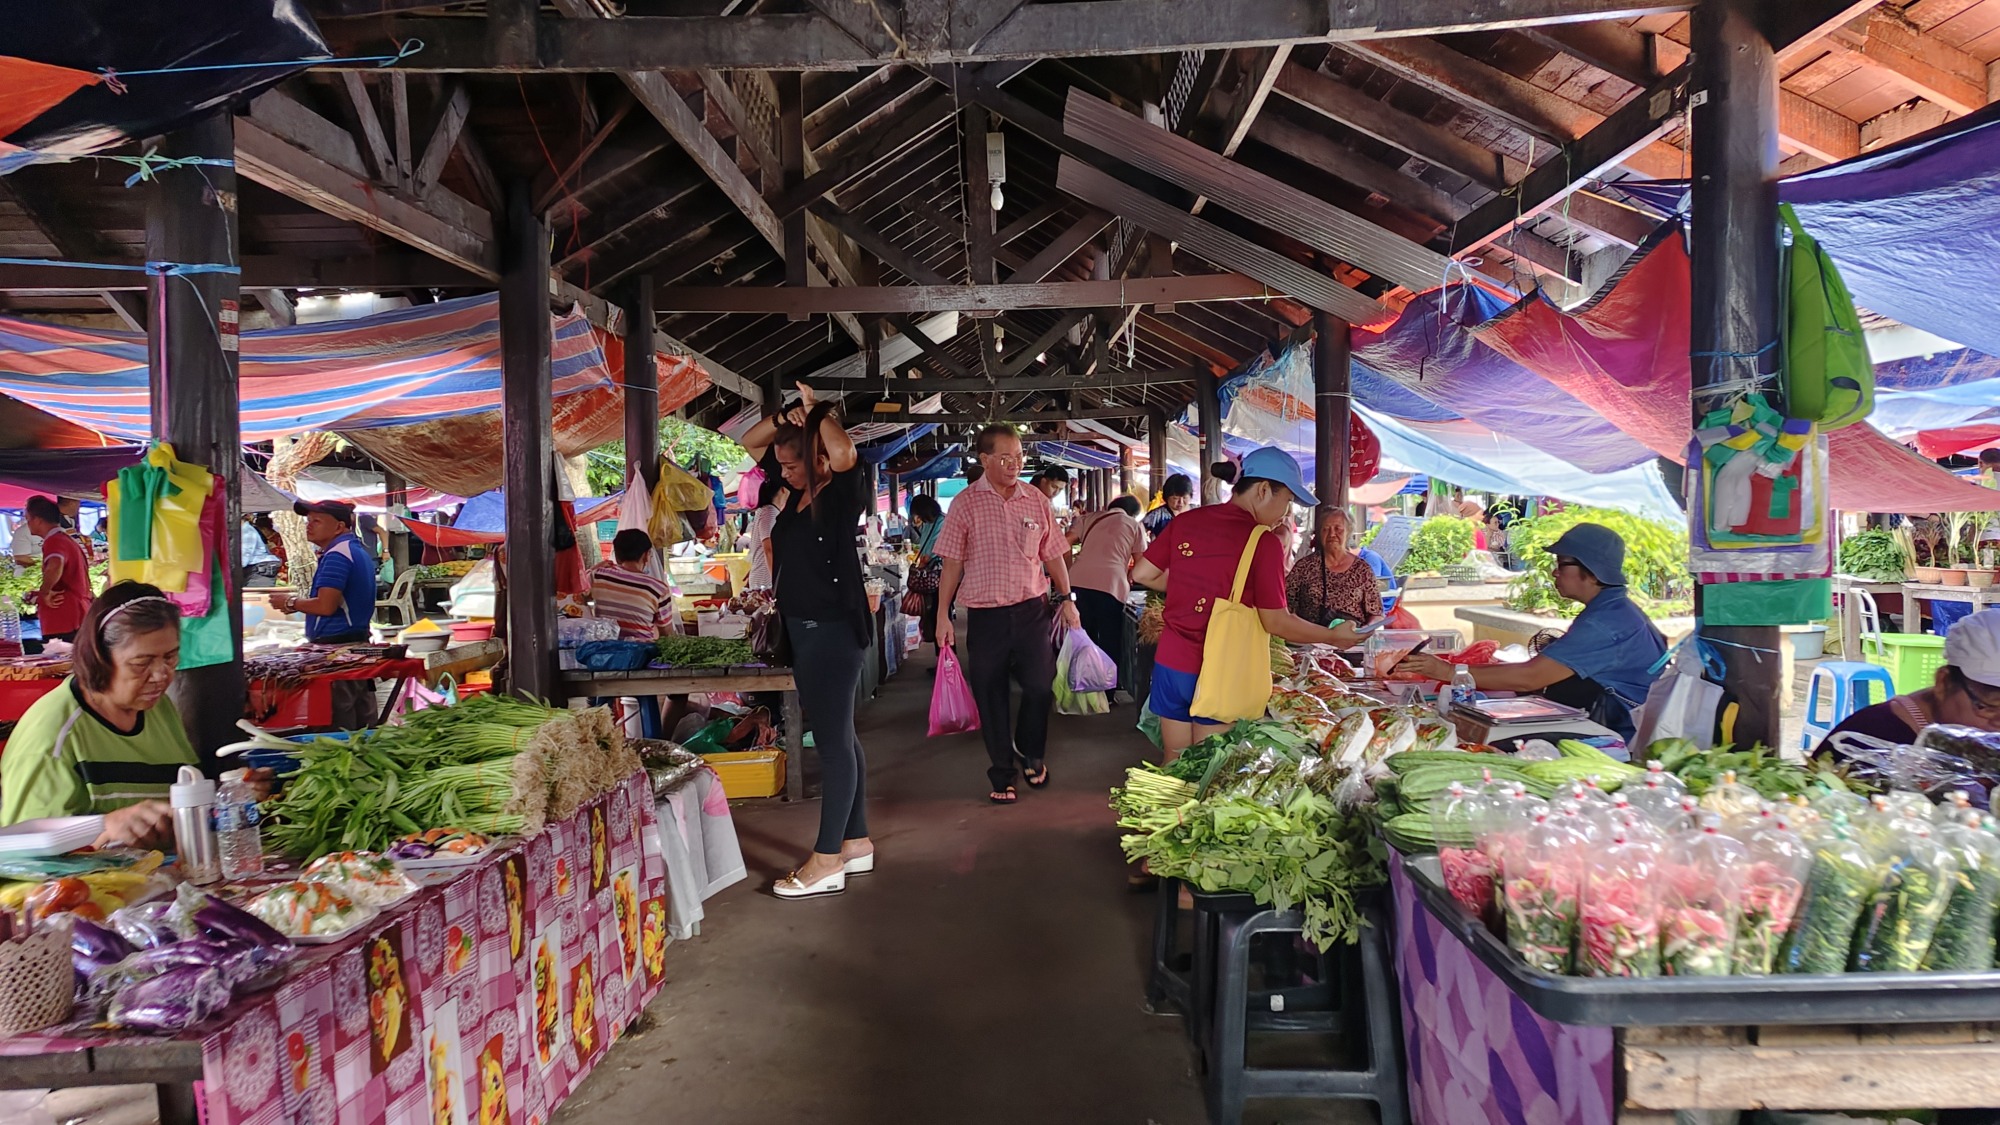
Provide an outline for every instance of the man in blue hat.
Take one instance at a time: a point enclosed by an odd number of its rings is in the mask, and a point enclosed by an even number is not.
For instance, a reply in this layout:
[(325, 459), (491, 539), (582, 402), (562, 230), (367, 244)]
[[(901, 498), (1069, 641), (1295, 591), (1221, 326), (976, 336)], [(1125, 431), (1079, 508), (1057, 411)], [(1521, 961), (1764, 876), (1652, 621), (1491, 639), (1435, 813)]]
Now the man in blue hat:
[[(1474, 667), (1469, 670), (1480, 690), (1537, 693), (1555, 702), (1585, 710), (1594, 721), (1629, 739), (1634, 733), (1632, 710), (1643, 703), (1657, 675), (1653, 668), (1667, 649), (1665, 638), (1629, 596), (1623, 571), (1625, 545), (1616, 532), (1600, 524), (1578, 523), (1545, 549), (1555, 556), (1554, 581), (1558, 594), (1584, 605), (1566, 633), (1526, 663)], [(1451, 664), (1435, 655), (1423, 654), (1404, 660), (1397, 669), (1448, 682), (1455, 671)]]
[[(1230, 598), (1238, 566), (1255, 528), (1274, 529), (1289, 515), (1294, 504), (1316, 506), (1296, 459), (1280, 449), (1266, 446), (1243, 458), (1230, 501), (1182, 511), (1156, 536), (1131, 575), (1134, 582), (1165, 593), (1162, 634), (1156, 652), (1149, 707), (1161, 720), (1162, 746), (1170, 762), (1191, 744), (1224, 726), (1192, 713), (1191, 708), (1201, 668), (1210, 610), (1216, 601)], [(1259, 539), (1244, 586), (1241, 602), (1257, 610), (1265, 632), (1292, 642), (1354, 645), (1360, 637), (1349, 624), (1330, 629), (1302, 620), (1289, 612), (1285, 587), (1286, 564), (1278, 534), (1268, 534)]]

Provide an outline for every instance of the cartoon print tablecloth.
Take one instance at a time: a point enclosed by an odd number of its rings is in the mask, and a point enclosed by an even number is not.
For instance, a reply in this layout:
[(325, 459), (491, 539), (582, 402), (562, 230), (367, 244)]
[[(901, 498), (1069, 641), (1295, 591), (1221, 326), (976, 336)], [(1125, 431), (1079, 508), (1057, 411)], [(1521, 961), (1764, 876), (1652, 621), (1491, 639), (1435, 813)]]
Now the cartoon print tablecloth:
[(1572, 1026), (1550, 1022), (1537, 1015), (1426, 909), (1396, 858), (1390, 866), (1397, 929), (1396, 966), (1401, 999), (1409, 1100), (1414, 1125), (1610, 1125), (1614, 1122), (1611, 1073), (1613, 1036), (1610, 1028)]
[(210, 1125), (402, 1125), (543, 1125), (659, 989), (664, 968), (666, 876), (647, 778), (640, 772), (575, 815), (386, 911), (359, 936), (314, 952), (278, 989), (241, 999), (203, 1043), (205, 1121)]

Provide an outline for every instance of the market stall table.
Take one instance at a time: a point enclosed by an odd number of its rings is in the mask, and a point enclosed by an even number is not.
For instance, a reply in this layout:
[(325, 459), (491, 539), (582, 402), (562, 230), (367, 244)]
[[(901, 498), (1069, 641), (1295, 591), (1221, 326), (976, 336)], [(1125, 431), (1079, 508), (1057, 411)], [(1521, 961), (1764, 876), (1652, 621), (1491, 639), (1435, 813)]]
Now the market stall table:
[(1866, 973), (1628, 979), (1553, 977), (1532, 970), (1451, 900), (1432, 857), (1393, 856), (1390, 864), (1412, 1119), (1418, 1125), (1667, 1125), (1679, 1109), (1873, 1109), (1973, 1107), (2000, 1105), (2000, 1047), (1986, 1023), (2000, 1019), (2000, 972)]
[(804, 754), (804, 723), (792, 669), (763, 665), (733, 665), (720, 667), (677, 667), (605, 672), (564, 671), (561, 681), (566, 695), (573, 698), (676, 695), (700, 692), (782, 692), (782, 716), (787, 763), (785, 799), (798, 800), (805, 795)]
[(0, 1089), (31, 1089), (80, 1085), (153, 1084), (162, 1092), (162, 1124), (244, 1125), (280, 1121), (376, 1123), (425, 1119), (445, 1088), (457, 1095), (442, 1120), (547, 1120), (660, 990), (666, 935), (666, 870), (648, 780), (642, 771), (532, 837), (493, 850), (471, 867), (436, 878), (335, 944), (303, 948), (277, 987), (241, 997), (216, 1018), (180, 1036), (162, 1039), (75, 1025), (0, 1039)]

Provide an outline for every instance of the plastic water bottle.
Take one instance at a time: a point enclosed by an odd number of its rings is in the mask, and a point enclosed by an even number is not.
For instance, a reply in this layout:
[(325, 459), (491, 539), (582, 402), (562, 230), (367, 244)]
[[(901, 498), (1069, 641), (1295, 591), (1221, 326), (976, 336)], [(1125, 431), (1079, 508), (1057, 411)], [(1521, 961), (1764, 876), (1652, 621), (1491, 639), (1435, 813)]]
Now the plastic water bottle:
[(1441, 686), (1438, 698), (1438, 708), (1440, 715), (1449, 718), (1455, 705), (1459, 703), (1469, 703), (1475, 697), (1477, 690), (1476, 684), (1467, 665), (1455, 665), (1452, 680), (1449, 685)]
[(215, 806), (216, 831), (222, 878), (228, 881), (237, 881), (261, 874), (263, 870), (259, 810), (256, 797), (247, 782), (247, 771), (239, 769), (222, 774), (222, 787)]
[(19, 655), (23, 652), (22, 645), (21, 624), (19, 611), (10, 595), (0, 594), (0, 655)]

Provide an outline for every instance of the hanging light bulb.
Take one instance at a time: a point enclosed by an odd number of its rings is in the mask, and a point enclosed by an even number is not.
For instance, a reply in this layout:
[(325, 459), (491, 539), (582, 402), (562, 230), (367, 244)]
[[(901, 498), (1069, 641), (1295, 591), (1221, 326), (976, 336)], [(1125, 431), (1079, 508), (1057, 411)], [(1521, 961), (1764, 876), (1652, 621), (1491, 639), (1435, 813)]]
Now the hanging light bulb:
[(994, 181), (989, 198), (991, 209), (997, 213), (1003, 209), (1005, 203), (1005, 199), (1001, 184)]

